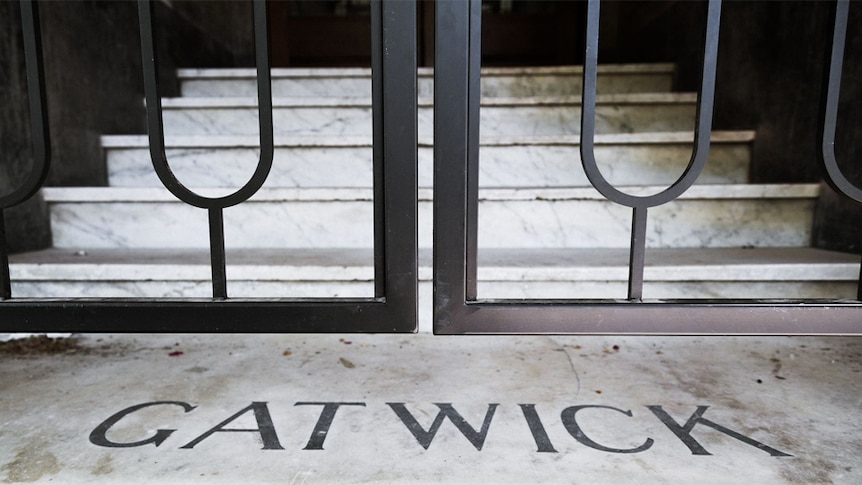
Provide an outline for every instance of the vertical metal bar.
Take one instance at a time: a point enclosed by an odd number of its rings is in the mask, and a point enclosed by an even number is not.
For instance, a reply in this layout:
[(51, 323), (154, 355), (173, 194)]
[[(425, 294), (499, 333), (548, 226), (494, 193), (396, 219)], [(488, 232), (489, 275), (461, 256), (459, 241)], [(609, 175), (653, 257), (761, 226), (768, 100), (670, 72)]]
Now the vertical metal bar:
[(587, 5), (587, 18), (585, 36), (585, 54), (582, 85), (581, 128), (580, 152), (583, 167), (591, 183), (601, 192), (600, 184), (604, 179), (597, 167), (593, 168), (594, 163), (589, 163), (594, 157), (595, 118), (597, 89), (597, 73), (600, 9), (600, 2), (596, 0), (590, 0)]
[(479, 184), (479, 147), (480, 125), (481, 84), (481, 0), (470, 0), (468, 45), (468, 63), (469, 77), (468, 81), (467, 142), (467, 202), (466, 247), (465, 251), (466, 277), (465, 299), (469, 301), (477, 299), (478, 216)]
[(470, 73), (469, 32), (470, 4), (462, 1), (436, 1), (435, 30), (436, 36), (434, 82), (434, 239), (433, 243), (434, 313), (435, 330), (441, 330), (455, 322), (466, 297), (466, 204), (468, 153), (468, 82)]
[(145, 96), (147, 115), (147, 125), (150, 155), (155, 170), (163, 184), (171, 190), (172, 179), (174, 178), (166, 159), (163, 135), (163, 122), (158, 76), (158, 58), (154, 43), (155, 33), (155, 27), (153, 21), (153, 3), (149, 0), (138, 0), (139, 27), (142, 43), (142, 69), (144, 78)]
[(262, 0), (255, 0), (253, 5), (254, 42), (255, 48), (256, 70), (256, 79), (258, 95), (258, 110), (260, 150), (258, 167), (248, 183), (236, 193), (243, 201), (250, 197), (264, 184), (270, 172), (274, 153), (274, 138), (272, 96), (269, 28), (268, 17), (268, 1)]
[(33, 195), (42, 185), (48, 173), (51, 147), (49, 135), (45, 82), (43, 68), (43, 59), (41, 41), (41, 29), (37, 3), (27, 0), (21, 4), (22, 24), (24, 32), (24, 40), (28, 85), (31, 122), (31, 133), (34, 161), (28, 181), (22, 188), (28, 189), (28, 193), (24, 200)]
[(224, 231), (223, 210), (218, 208), (208, 209), (209, 221), (210, 245), (211, 264), (213, 293), (213, 298), (227, 298), (226, 259), (225, 254)]
[(628, 295), (629, 299), (635, 301), (641, 301), (643, 297), (644, 267), (645, 261), (645, 251), (647, 220), (648, 209), (645, 207), (635, 207), (633, 210), (633, 218), (631, 234), (629, 270)]
[(382, 76), (381, 106), (375, 105), (375, 111), (382, 111), (383, 154), (385, 162), (383, 192), (375, 194), (375, 204), (379, 194), (383, 205), (385, 220), (381, 222), (384, 246), (379, 249), (385, 264), (385, 284), (386, 304), (393, 307), (395, 318), (406, 320), (415, 325), (417, 321), (418, 236), (417, 232), (418, 190), (417, 46), (417, 21), (416, 2), (387, 1), (381, 4)]
[(28, 90), (28, 99), (30, 115), (30, 132), (32, 141), (33, 161), (28, 177), (20, 186), (7, 195), (0, 196), (0, 208), (5, 209), (21, 203), (33, 196), (42, 186), (47, 176), (50, 165), (51, 151), (50, 135), (48, 122), (45, 83), (44, 79), (39, 16), (37, 3), (29, 0), (22, 0), (21, 7), (22, 28)]
[(373, 158), (372, 173), (373, 185), (374, 239), (374, 262), (375, 274), (374, 279), (375, 297), (382, 297), (386, 295), (385, 276), (386, 272), (385, 263), (386, 254), (385, 249), (386, 228), (384, 223), (385, 219), (384, 160), (383, 99), (383, 76), (382, 29), (382, 7), (380, 1), (372, 1), (371, 6), (371, 49), (372, 72), (371, 80), (372, 112), (372, 154)]
[(862, 301), (862, 262), (860, 262), (860, 268), (859, 277), (857, 281), (857, 292), (856, 299)]
[(8, 258), (8, 245), (6, 237), (5, 219), (4, 210), (0, 208), (0, 300), (11, 299), (11, 287), (10, 270)]

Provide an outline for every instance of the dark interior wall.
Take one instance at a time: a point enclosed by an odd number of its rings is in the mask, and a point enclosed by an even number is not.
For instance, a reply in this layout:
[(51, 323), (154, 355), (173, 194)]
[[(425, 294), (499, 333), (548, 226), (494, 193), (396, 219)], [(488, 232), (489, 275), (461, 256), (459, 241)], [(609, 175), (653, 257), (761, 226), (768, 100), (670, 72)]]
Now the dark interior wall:
[(52, 140), (52, 166), (47, 185), (67, 186), (106, 185), (107, 177), (99, 143), (101, 133), (141, 133), (145, 128), (141, 101), (142, 85), (140, 71), (140, 51), (137, 31), (135, 3), (122, 2), (44, 2), (40, 4), (46, 85), (48, 94), (48, 111)]
[[(830, 5), (825, 2), (724, 2), (722, 11), (714, 118), (714, 129), (757, 129), (750, 181), (757, 183), (786, 183), (819, 181), (821, 173), (817, 162), (816, 137), (820, 104), (820, 88), (831, 20), (829, 16)], [(668, 1), (655, 4), (651, 2), (622, 2), (609, 12), (616, 15), (604, 21), (617, 24), (614, 31), (618, 37), (611, 48), (602, 53), (611, 62), (675, 62), (678, 69), (677, 90), (694, 91), (699, 88), (705, 19), (705, 2)]]
[(696, 90), (699, 86), (700, 58), (703, 48), (703, 29), (705, 25), (706, 4), (702, 2), (668, 0), (660, 1), (646, 0), (601, 2), (599, 63), (633, 63), (672, 62), (677, 65), (676, 89), (684, 91)]
[(230, 67), (254, 67), (252, 6), (250, 1), (244, 0), (173, 0), (168, 4), (183, 20), (201, 32), (205, 33), (208, 38), (217, 39), (219, 46), (228, 55), (219, 66)]
[[(51, 170), (46, 185), (61, 186), (98, 186), (107, 184), (106, 169), (99, 140), (101, 134), (145, 133), (139, 32), (136, 2), (81, 0), (76, 2), (56, 1), (39, 1), (49, 124), (52, 146)], [(27, 87), (25, 76), (19, 2), (0, 1), (0, 134), (0, 191), (15, 187), (28, 173), (31, 157)], [(215, 39), (200, 31), (166, 3), (156, 2), (157, 43), (159, 51), (162, 94), (170, 97), (179, 92), (173, 71), (178, 67), (214, 66), (231, 65), (234, 56)], [(50, 244), (45, 206), (37, 199), (9, 212), (7, 223), (11, 249), (16, 251), (40, 248)]]
[[(834, 9), (832, 1), (745, 1), (723, 3), (714, 120), (715, 129), (754, 129), (756, 133), (750, 178), (755, 183), (815, 183), (823, 180), (818, 143), (823, 79), (831, 38)], [(614, 40), (600, 54), (610, 62), (675, 62), (678, 66), (677, 89), (691, 91), (699, 88), (699, 81), (705, 6), (703, 2), (670, 1), (666, 2), (622, 2), (607, 12), (614, 16), (603, 21), (616, 23)], [(862, 98), (859, 94), (862, 76), (862, 4), (851, 6), (836, 152), (849, 179), (862, 187), (862, 140), (858, 135), (862, 130)], [(845, 200), (825, 186), (815, 215), (814, 246), (858, 252), (862, 249), (862, 205)]]
[[(137, 6), (135, 2), (91, 1), (72, 2), (42, 2), (41, 9), (46, 83), (49, 95), (49, 116), (52, 128), (54, 161), (48, 185), (106, 185), (106, 171), (99, 142), (100, 134), (145, 133), (145, 124)], [(230, 55), (173, 11), (167, 4), (156, 2), (157, 42), (159, 52), (162, 94), (170, 97), (179, 93), (173, 72), (177, 67), (218, 66), (230, 61)]]
[[(834, 17), (834, 3), (821, 1), (791, 2), (731, 2), (725, 3), (716, 112), (716, 126), (720, 128), (755, 128), (757, 133), (753, 151), (752, 182), (763, 183), (821, 182), (823, 176), (818, 140), (821, 127), (822, 94), (830, 49)], [(862, 100), (859, 89), (862, 82), (862, 4), (851, 8), (850, 14), (841, 107), (839, 112), (836, 154), (848, 179), (862, 187), (862, 166), (858, 162), (862, 153), (862, 139), (858, 135), (862, 129)], [(862, 251), (862, 205), (846, 200), (824, 185), (815, 216), (813, 243), (817, 247), (857, 252)]]
[(830, 4), (826, 2), (741, 2), (727, 4), (725, 23), (722, 33), (722, 55), (716, 119), (718, 127), (754, 127), (757, 131), (753, 155), (756, 162), (752, 169), (752, 181), (770, 183), (817, 182), (821, 177), (817, 146), (823, 70), (828, 52), (831, 27)]

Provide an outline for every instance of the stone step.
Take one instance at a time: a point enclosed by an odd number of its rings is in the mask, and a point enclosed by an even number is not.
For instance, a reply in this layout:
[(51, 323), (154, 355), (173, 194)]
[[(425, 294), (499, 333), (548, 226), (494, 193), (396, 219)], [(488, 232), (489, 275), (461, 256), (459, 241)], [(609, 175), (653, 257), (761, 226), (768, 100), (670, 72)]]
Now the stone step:
[[(696, 107), (696, 95), (691, 93), (603, 94), (597, 97), (596, 120), (596, 133), (621, 133), (671, 131), (689, 131), (693, 130)], [(515, 135), (520, 136), (575, 134), (580, 130), (580, 96), (563, 97), (483, 98), (480, 114), (480, 131), (483, 136)], [(273, 98), (273, 112), (274, 132), (279, 135), (323, 135), (338, 136), (361, 135), (370, 136), (372, 129), (372, 115), (370, 98)], [(256, 98), (169, 98), (162, 100), (165, 135), (245, 135), (258, 133), (258, 114)], [(433, 137), (433, 112), (431, 98), (421, 98), (419, 102), (419, 136)]]
[[(581, 94), (582, 66), (555, 66), (551, 67), (510, 67), (482, 69), (482, 95), (489, 97), (563, 96)], [(367, 68), (276, 68), (271, 71), (273, 95), (283, 97), (371, 96), (371, 70)], [(673, 64), (646, 64), (612, 65), (599, 65), (597, 93), (602, 94), (649, 92), (668, 92), (672, 88), (675, 71)], [(178, 74), (182, 95), (192, 97), (257, 96), (256, 73), (255, 69), (179, 69)], [(418, 68), (418, 95), (429, 97), (433, 95), (433, 68)]]
[[(816, 184), (796, 185), (701, 185), (692, 187), (676, 201), (650, 210), (647, 240), (648, 247), (692, 247), (809, 246), (814, 206), (820, 189)], [(43, 188), (43, 197), (49, 205), (55, 247), (208, 248), (207, 211), (182, 204), (163, 188)], [(481, 247), (628, 248), (632, 210), (608, 201), (592, 188), (530, 188), (526, 189), (484, 189), (480, 192), (479, 215), (479, 243)], [(370, 189), (344, 188), (318, 189), (264, 188), (248, 202), (225, 210), (227, 247), (285, 248), (372, 247), (372, 194)], [(431, 190), (424, 189), (419, 192), (419, 246), (431, 247)], [(638, 195), (659, 192), (666, 187), (622, 187), (624, 191)], [(209, 196), (226, 195), (226, 190), (200, 189), (201, 194)]]
[[(540, 187), (589, 185), (580, 164), (579, 136), (565, 136), (485, 138), (480, 148), (480, 185), (490, 187), (533, 186)], [(371, 169), (372, 151), (370, 137), (279, 137), (276, 141), (274, 163), (267, 183), (268, 187), (370, 187), (372, 183)], [(615, 135), (596, 135), (595, 154), (607, 179), (617, 185), (670, 185), (682, 172), (690, 159), (692, 134), (683, 132)], [(189, 136), (173, 137), (167, 140), (167, 152), (172, 171), (188, 186), (239, 187), (246, 183), (258, 163), (259, 139), (252, 135), (241, 136)], [(153, 187), (161, 185), (152, 167), (146, 136), (102, 136), (102, 144), (106, 151), (109, 185), (120, 187)], [(748, 179), (753, 132), (713, 132), (709, 161), (698, 183), (710, 184), (745, 183)], [(432, 187), (433, 144), (432, 139), (421, 139), (418, 151), (420, 187)]]
[[(721, 249), (652, 249), (646, 255), (644, 294), (647, 299), (713, 298), (854, 298), (859, 271), (859, 256), (808, 248)], [(211, 297), (210, 269), (207, 250), (186, 249), (89, 249), (54, 249), (11, 256), (12, 295), (19, 298), (32, 297)], [(626, 298), (628, 252), (624, 249), (501, 249), (482, 249), (478, 255), (479, 298), (552, 298)], [(228, 293), (233, 298), (373, 297), (373, 259), (370, 249), (264, 249), (252, 251), (227, 251)], [(431, 305), (431, 251), (421, 249), (419, 265), (420, 295), (420, 328), (430, 331)]]

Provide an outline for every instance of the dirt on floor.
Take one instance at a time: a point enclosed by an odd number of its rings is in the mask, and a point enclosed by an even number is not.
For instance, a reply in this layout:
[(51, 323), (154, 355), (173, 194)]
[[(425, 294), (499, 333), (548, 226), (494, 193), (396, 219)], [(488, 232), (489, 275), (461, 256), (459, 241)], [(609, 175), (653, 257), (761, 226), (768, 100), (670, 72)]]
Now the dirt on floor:
[(15, 339), (4, 342), (0, 342), (0, 355), (27, 356), (33, 355), (60, 354), (69, 354), (86, 353), (89, 349), (80, 345), (79, 340), (73, 337), (69, 338), (50, 338), (44, 335), (37, 335), (19, 339)]

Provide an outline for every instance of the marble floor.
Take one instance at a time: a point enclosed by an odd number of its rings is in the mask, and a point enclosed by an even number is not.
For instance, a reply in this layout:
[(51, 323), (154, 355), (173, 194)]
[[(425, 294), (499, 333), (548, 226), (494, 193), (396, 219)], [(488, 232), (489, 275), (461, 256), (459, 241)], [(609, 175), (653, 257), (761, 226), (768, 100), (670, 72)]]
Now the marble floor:
[(52, 345), (0, 344), (0, 483), (309, 483), (380, 483), (847, 484), (862, 484), (862, 337), (782, 337), (446, 337), (419, 335), (83, 335)]

